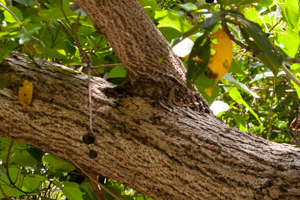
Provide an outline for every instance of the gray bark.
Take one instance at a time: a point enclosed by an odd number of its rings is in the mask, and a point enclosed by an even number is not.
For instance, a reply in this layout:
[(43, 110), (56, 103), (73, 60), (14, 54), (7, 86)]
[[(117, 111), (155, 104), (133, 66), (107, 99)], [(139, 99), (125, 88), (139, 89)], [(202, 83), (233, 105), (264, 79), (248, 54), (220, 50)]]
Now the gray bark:
[[(101, 174), (125, 184), (155, 199), (300, 199), (300, 171), (300, 150), (291, 145), (273, 143), (227, 126), (218, 121), (210, 112), (206, 113), (208, 106), (199, 94), (191, 92), (185, 86), (185, 70), (179, 60), (173, 53), (167, 43), (143, 11), (136, 1), (114, 0), (90, 1), (86, 0), (76, 1), (92, 19), (95, 25), (111, 44), (128, 72), (129, 82), (124, 88), (117, 87), (100, 78), (93, 78), (93, 128), (96, 138), (95, 144), (89, 146), (99, 153), (96, 159), (88, 158), (88, 147), (82, 142), (82, 138), (88, 131), (88, 114), (87, 79), (85, 75), (68, 70), (49, 62), (37, 61), (39, 65), (38, 83), (34, 90), (33, 103), (26, 109), (18, 102), (0, 95), (0, 136), (27, 143), (33, 146), (54, 154), (72, 163), (74, 161), (87, 173), (96, 175)], [(34, 65), (19, 57), (12, 56), (1, 63), (0, 70), (0, 80), (7, 75), (11, 80), (5, 91), (17, 98), (18, 89), (25, 79), (35, 83), (35, 72), (31, 70)], [(170, 104), (168, 96), (175, 87), (175, 102), (184, 101), (185, 105)], [(191, 109), (189, 103), (197, 104), (202, 112)], [(160, 55), (167, 55), (162, 63), (156, 61)]]

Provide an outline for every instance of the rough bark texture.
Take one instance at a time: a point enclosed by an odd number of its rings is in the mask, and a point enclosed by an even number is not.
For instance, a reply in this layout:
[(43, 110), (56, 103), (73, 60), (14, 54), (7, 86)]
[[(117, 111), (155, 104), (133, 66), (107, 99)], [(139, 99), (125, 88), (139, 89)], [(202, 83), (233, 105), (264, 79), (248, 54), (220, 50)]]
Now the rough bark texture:
[[(210, 113), (209, 107), (206, 102), (199, 93), (192, 93), (186, 86), (186, 69), (182, 63), (172, 50), (166, 40), (147, 15), (137, 0), (77, 0), (76, 2), (88, 15), (91, 19), (99, 33), (107, 39), (115, 51), (127, 72), (129, 81), (128, 84), (127, 92), (136, 96), (146, 96), (155, 99), (160, 99), (168, 96), (171, 90), (175, 90), (175, 97), (174, 101), (178, 101), (183, 102), (188, 105), (196, 106), (198, 110)], [(158, 59), (163, 57), (162, 63)]]
[[(156, 199), (282, 199), (300, 199), (300, 160), (300, 150), (290, 145), (273, 143), (224, 125), (211, 116), (194, 111), (187, 107), (168, 106), (166, 101), (160, 101), (159, 105), (147, 97), (132, 97), (121, 94), (118, 95), (119, 89), (100, 78), (93, 78), (93, 87), (94, 130), (96, 137), (96, 143), (90, 146), (98, 152), (98, 157), (94, 159), (88, 159), (88, 148), (82, 141), (82, 136), (87, 133), (88, 126), (87, 91), (87, 79), (85, 75), (66, 70), (47, 62), (37, 61), (40, 65), (38, 85), (34, 90), (34, 98), (32, 104), (28, 109), (24, 109), (19, 101), (12, 100), (4, 96), (0, 96), (0, 136), (7, 137), (14, 140), (27, 142), (31, 145), (55, 154), (67, 161), (74, 161), (89, 174), (102, 174), (134, 188), (143, 193)], [(35, 72), (29, 70), (32, 66), (19, 57), (11, 57), (3, 61), (0, 67), (0, 80), (7, 75), (12, 81), (5, 91), (16, 98), (18, 88), (25, 79), (34, 82)]]

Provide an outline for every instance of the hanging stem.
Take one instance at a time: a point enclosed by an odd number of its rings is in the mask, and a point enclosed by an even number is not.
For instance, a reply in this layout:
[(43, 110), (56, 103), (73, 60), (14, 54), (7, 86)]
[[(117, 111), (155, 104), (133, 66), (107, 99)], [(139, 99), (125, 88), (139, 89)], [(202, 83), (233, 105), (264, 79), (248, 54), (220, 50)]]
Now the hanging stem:
[(273, 103), (275, 95), (275, 77), (274, 75), (273, 82), (273, 90), (271, 102), (270, 108), (269, 119), (269, 127), (267, 136), (267, 140), (269, 140), (270, 135), (271, 137), (272, 125), (272, 115)]

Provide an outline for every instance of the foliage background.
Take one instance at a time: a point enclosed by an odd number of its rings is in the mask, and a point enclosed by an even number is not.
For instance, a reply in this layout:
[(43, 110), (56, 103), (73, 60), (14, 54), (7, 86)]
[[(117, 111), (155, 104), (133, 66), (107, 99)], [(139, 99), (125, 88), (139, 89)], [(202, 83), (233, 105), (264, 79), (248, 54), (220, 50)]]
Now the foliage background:
[[(290, 143), (300, 145), (298, 130), (299, 118), (299, 105), (300, 89), (280, 68), (283, 62), (294, 76), (299, 79), (300, 74), (299, 29), (300, 6), (298, 0), (253, 0), (249, 1), (241, 0), (220, 0), (210, 3), (200, 0), (139, 0), (141, 5), (184, 63), (188, 71), (187, 79), (190, 87), (193, 83), (210, 104), (212, 109), (219, 119), (230, 126), (236, 127), (243, 131), (252, 132), (256, 135), (272, 141)], [(87, 65), (81, 60), (79, 51), (74, 39), (73, 31), (79, 12), (81, 12), (80, 21), (76, 30), (78, 39), (83, 49), (92, 59), (92, 65), (98, 70), (93, 75), (102, 77), (115, 84), (120, 84), (126, 80), (126, 72), (110, 45), (102, 36), (97, 33), (91, 21), (81, 9), (69, 10), (69, 5), (75, 2), (67, 0), (14, 0), (11, 5), (7, 5), (8, 1), (0, 0), (0, 17), (1, 21), (0, 44), (0, 61), (12, 53), (18, 54), (23, 53), (27, 54), (29, 61), (34, 62), (33, 57), (37, 57), (53, 61), (68, 66), (73, 69), (87, 73)], [(0, 138), (0, 198), (10, 197), (21, 199), (96, 199), (88, 179), (80, 170), (53, 155), (31, 147), (25, 143), (13, 142), (5, 138)], [(231, 33), (236, 40), (255, 50), (264, 51), (266, 55), (260, 55), (251, 50), (246, 51), (244, 46), (238, 45), (233, 42), (233, 52), (232, 61), (230, 69), (214, 88), (212, 97), (206, 94), (205, 89), (211, 87), (215, 81), (214, 73), (207, 67), (208, 61), (213, 52), (203, 50), (208, 49), (211, 42), (209, 37), (220, 28), (222, 20), (226, 22)], [(150, 199), (134, 190), (108, 178), (106, 187), (117, 196), (112, 196), (104, 190), (105, 199), (132, 199), (139, 200)], [(11, 80), (6, 79), (0, 80), (0, 93), (10, 98), (5, 92), (5, 88)], [(279, 57), (272, 57), (274, 53), (278, 52)], [(32, 70), (39, 70), (37, 64)]]

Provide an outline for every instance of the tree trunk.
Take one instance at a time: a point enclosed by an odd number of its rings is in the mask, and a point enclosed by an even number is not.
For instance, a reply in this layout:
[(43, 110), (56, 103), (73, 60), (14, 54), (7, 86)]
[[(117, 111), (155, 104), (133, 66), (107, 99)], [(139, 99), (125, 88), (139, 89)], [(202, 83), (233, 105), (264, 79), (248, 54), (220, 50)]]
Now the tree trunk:
[[(96, 138), (95, 143), (89, 146), (99, 154), (95, 159), (88, 158), (88, 146), (82, 142), (82, 138), (88, 131), (88, 111), (87, 76), (74, 72), (52, 63), (41, 60), (36, 60), (39, 66), (38, 83), (34, 90), (33, 103), (26, 109), (18, 102), (4, 96), (0, 95), (0, 136), (23, 142), (56, 155), (72, 163), (75, 161), (86, 173), (96, 175), (101, 174), (125, 184), (155, 199), (300, 199), (300, 160), (300, 150), (294, 146), (270, 142), (227, 126), (223, 124), (210, 114), (206, 114), (208, 107), (204, 100), (196, 93), (190, 92), (185, 85), (185, 70), (179, 59), (175, 56), (166, 42), (135, 0), (108, 0), (96, 1), (78, 0), (77, 2), (91, 18), (99, 30), (109, 41), (119, 57), (128, 73), (130, 86), (126, 86), (124, 91), (100, 78), (92, 78), (93, 102), (93, 128)], [(7, 75), (12, 80), (4, 91), (17, 98), (18, 90), (25, 79), (35, 82), (35, 73), (31, 70), (34, 65), (19, 57), (13, 56), (2, 61), (0, 69), (0, 80)], [(184, 101), (186, 105), (170, 105), (170, 94), (175, 88), (175, 102)], [(202, 112), (189, 109), (189, 100), (198, 106)], [(165, 60), (161, 63), (156, 60), (161, 54)]]

